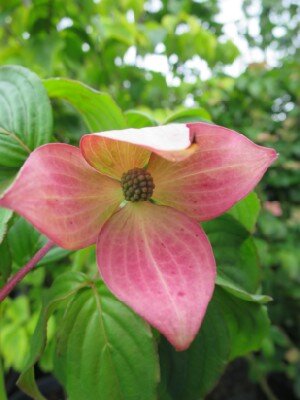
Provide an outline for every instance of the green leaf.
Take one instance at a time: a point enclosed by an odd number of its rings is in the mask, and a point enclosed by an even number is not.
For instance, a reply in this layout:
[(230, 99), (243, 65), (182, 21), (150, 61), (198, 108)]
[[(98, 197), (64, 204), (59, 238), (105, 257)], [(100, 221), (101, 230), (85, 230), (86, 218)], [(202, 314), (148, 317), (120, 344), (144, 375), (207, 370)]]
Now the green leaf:
[(57, 98), (66, 100), (81, 114), (87, 126), (91, 132), (96, 132), (109, 130), (126, 128), (126, 121), (120, 109), (109, 95), (105, 93), (97, 91), (77, 81), (60, 78), (51, 78), (53, 79), (44, 80), (44, 85), (48, 92), (48, 95), (52, 98)]
[(219, 306), (225, 319), (231, 338), (231, 346), (230, 359), (242, 356), (252, 351), (258, 350), (261, 346), (263, 340), (269, 333), (269, 321), (266, 309), (265, 307), (257, 303), (241, 300), (234, 296), (232, 296), (221, 289), (217, 289), (216, 294), (216, 298), (219, 303)]
[(12, 261), (11, 253), (10, 253), (7, 241), (7, 239), (4, 239), (0, 245), (0, 287), (2, 287), (5, 283), (10, 275), (11, 271)]
[(36, 328), (31, 340), (30, 352), (26, 364), (26, 366), (22, 372), (17, 383), (20, 388), (27, 394), (36, 400), (46, 400), (40, 393), (34, 378), (34, 365), (41, 356), (46, 344), (47, 334), (47, 323), (50, 316), (57, 307), (63, 304), (79, 290), (86, 286), (87, 282), (86, 278), (83, 274), (71, 272), (60, 275), (51, 288), (43, 304), (43, 306)]
[(10, 301), (5, 313), (6, 318), (8, 318), (11, 324), (13, 323), (14, 325), (19, 326), (26, 322), (30, 317), (30, 309), (29, 298), (24, 295), (20, 295), (15, 298)]
[(8, 226), (8, 224), (13, 214), (13, 211), (7, 209), (1, 208), (0, 209), (0, 244), (1, 244), (7, 232)]
[(13, 212), (4, 208), (0, 208), (0, 287), (2, 287), (7, 280), (11, 272), (11, 268), (12, 262), (11, 253), (10, 253), (6, 236), (9, 222), (13, 216)]
[(18, 168), (1, 167), (0, 165), (0, 197), (2, 196), (5, 191), (13, 182), (18, 172)]
[(155, 391), (158, 378), (158, 362), (152, 335), (148, 325), (135, 314), (125, 305), (113, 297), (101, 281), (79, 292), (68, 306), (59, 331), (56, 362), (55, 363), (57, 376), (62, 380), (70, 400), (80, 400), (84, 399), (95, 400), (121, 400), (126, 399), (137, 400), (141, 399), (148, 400), (156, 398)]
[(8, 241), (11, 252), (13, 254), (14, 260), (17, 266), (21, 267), (30, 260), (33, 255), (41, 248), (44, 243), (44, 239), (40, 233), (35, 230), (31, 224), (24, 219), (20, 217), (14, 223), (10, 229), (8, 233)]
[(187, 109), (181, 110), (169, 116), (164, 122), (164, 124), (172, 123), (177, 122), (177, 123), (192, 122), (197, 122), (201, 121), (206, 122), (211, 122), (211, 115), (203, 108), (190, 108), (192, 109)]
[(216, 219), (202, 224), (208, 236), (212, 245), (218, 269), (218, 274), (223, 280), (228, 278), (229, 282), (249, 293), (256, 294), (260, 284), (261, 272), (258, 262), (257, 251), (253, 240), (250, 234), (243, 225), (242, 225), (230, 215), (224, 215)]
[(3, 357), (5, 361), (5, 368), (12, 367), (17, 371), (18, 371), (24, 367), (24, 361), (28, 352), (29, 345), (28, 334), (24, 326), (18, 326), (11, 324), (7, 324), (1, 327), (0, 338), (1, 343), (3, 344), (3, 348), (1, 349)]
[(172, 399), (177, 400), (196, 400), (201, 399), (212, 389), (216, 382), (220, 377), (227, 363), (230, 353), (230, 336), (226, 321), (219, 303), (215, 294), (209, 305), (201, 328), (199, 333), (189, 349), (183, 352), (176, 352), (170, 344), (164, 338), (160, 344), (160, 355), (162, 375), (162, 384), (160, 387), (160, 391), (164, 392), (168, 391)]
[(59, 260), (60, 260), (65, 257), (72, 253), (72, 251), (68, 250), (58, 247), (54, 247), (39, 261), (37, 265), (38, 267), (43, 266), (54, 263)]
[(216, 279), (216, 284), (223, 288), (225, 290), (237, 297), (241, 299), (246, 301), (250, 301), (260, 303), (266, 303), (272, 300), (271, 296), (256, 294), (252, 294), (246, 291), (241, 288), (236, 284), (235, 283), (230, 281), (231, 280), (227, 277), (222, 277), (220, 273)]
[(3, 400), (7, 400), (7, 396), (6, 392), (4, 376), (4, 371), (3, 369), (1, 357), (0, 358), (0, 398)]
[(157, 126), (158, 124), (156, 120), (147, 114), (143, 112), (135, 110), (129, 110), (125, 112), (125, 115), (127, 119), (127, 123), (129, 127), (134, 128), (140, 128), (152, 126)]
[(230, 40), (229, 40), (224, 43), (220, 43), (220, 42), (217, 43), (216, 52), (217, 58), (225, 64), (232, 64), (237, 57), (240, 53), (239, 50), (235, 44)]
[(256, 193), (252, 192), (230, 209), (228, 212), (231, 215), (243, 225), (248, 231), (253, 232), (257, 221), (260, 210), (260, 201)]
[(181, 352), (176, 352), (164, 338), (159, 345), (162, 375), (162, 382), (159, 388), (160, 399), (187, 400), (203, 400), (216, 384), (229, 360), (246, 354), (260, 348), (262, 342), (269, 330), (269, 322), (266, 311), (261, 305), (236, 298), (217, 286), (209, 306), (199, 333), (188, 350)]
[(40, 80), (37, 75), (25, 68), (18, 66), (4, 66), (0, 68), (0, 166), (9, 167), (20, 167), (31, 151), (37, 147), (50, 141), (52, 132), (52, 112), (49, 99), (45, 90)]
[[(8, 236), (8, 241), (10, 250), (14, 257), (14, 263), (19, 267), (20, 267), (27, 263), (40, 248), (46, 243), (47, 239), (44, 235), (40, 234), (30, 223), (23, 218), (19, 217), (12, 226), (9, 231)], [(36, 265), (40, 266), (52, 263), (70, 254), (70, 251), (61, 248), (55, 247), (46, 254), (46, 256)]]

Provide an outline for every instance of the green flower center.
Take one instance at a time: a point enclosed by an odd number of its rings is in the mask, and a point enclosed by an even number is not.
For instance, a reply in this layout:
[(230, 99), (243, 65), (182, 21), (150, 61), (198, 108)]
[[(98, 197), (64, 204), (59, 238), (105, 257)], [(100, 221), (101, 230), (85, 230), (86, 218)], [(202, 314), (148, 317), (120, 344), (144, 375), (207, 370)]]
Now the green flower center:
[(135, 202), (140, 201), (145, 201), (150, 199), (153, 193), (155, 186), (153, 182), (153, 178), (149, 172), (142, 168), (135, 168), (128, 171), (122, 175), (121, 182), (122, 189), (126, 200)]

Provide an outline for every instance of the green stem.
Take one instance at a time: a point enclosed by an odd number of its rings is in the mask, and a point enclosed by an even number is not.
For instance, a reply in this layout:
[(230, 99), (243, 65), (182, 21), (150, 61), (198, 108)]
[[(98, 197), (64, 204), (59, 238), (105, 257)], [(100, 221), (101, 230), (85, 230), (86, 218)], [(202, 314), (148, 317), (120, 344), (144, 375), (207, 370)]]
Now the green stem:
[[(279, 400), (275, 394), (272, 391), (268, 384), (266, 377), (262, 377), (257, 381), (261, 389), (264, 393), (267, 399), (270, 400)], [(248, 361), (255, 369), (255, 358), (253, 354), (250, 354), (246, 357)]]
[(262, 390), (266, 396), (268, 400), (279, 400), (272, 391), (269, 386), (266, 379), (264, 378), (262, 378), (259, 382), (260, 386)]

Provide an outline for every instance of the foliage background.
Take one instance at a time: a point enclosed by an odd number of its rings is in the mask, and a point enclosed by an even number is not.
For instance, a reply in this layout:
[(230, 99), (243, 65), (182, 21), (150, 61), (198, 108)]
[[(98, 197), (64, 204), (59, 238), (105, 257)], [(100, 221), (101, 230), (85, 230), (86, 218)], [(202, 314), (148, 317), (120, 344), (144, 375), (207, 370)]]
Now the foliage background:
[[(21, 65), (30, 69), (45, 79), (56, 76), (76, 79), (111, 95), (124, 111), (131, 124), (138, 127), (159, 123), (197, 119), (210, 120), (241, 132), (258, 143), (276, 148), (281, 155), (258, 190), (262, 203), (262, 207), (255, 236), (262, 272), (262, 291), (275, 299), (268, 306), (272, 326), (260, 352), (248, 358), (250, 378), (264, 385), (274, 373), (281, 373), (287, 380), (288, 389), (296, 398), (300, 398), (300, 357), (299, 353), (300, 309), (300, 272), (299, 261), (300, 207), (299, 66), (299, 2), (291, 0), (246, 0), (237, 2), (233, 0), (165, 0), (161, 1), (127, 0), (76, 1), (66, 0), (0, 0), (0, 63)], [(0, 339), (10, 338), (0, 349), (7, 371), (10, 366), (18, 371), (22, 369), (39, 311), (38, 293), (43, 285), (47, 285), (47, 270), (40, 269), (25, 281), (24, 294), (28, 285), (32, 288), (30, 298), (23, 296), (10, 300), (3, 312), (6, 324), (1, 331)], [(77, 144), (79, 136), (89, 129), (69, 103), (54, 99), (54, 130), (56, 139)], [(14, 251), (14, 269), (26, 262), (26, 248), (32, 252), (41, 238), (29, 228), (23, 220), (18, 220), (9, 232), (9, 245)], [(90, 264), (88, 250), (73, 255), (74, 270), (81, 270)], [(52, 370), (51, 349), (47, 349), (40, 365), (45, 370)], [(231, 10), (240, 5), (239, 19), (227, 21)], [(18, 230), (23, 223), (22, 232), (29, 232), (23, 244), (18, 241)], [(55, 330), (55, 318), (50, 319), (49, 329), (50, 347), (52, 334)], [(12, 171), (2, 165), (0, 179)], [(67, 269), (62, 260), (60, 269)]]

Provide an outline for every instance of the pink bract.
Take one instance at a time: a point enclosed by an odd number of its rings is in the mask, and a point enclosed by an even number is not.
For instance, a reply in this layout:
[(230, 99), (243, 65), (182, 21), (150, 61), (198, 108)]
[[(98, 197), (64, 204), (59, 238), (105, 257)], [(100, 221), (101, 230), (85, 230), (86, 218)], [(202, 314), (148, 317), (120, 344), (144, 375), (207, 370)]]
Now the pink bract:
[[(80, 149), (66, 144), (49, 144), (36, 149), (28, 158), (13, 184), (0, 199), (0, 206), (12, 209), (24, 217), (59, 246), (73, 250), (97, 243), (97, 259), (101, 276), (112, 292), (167, 337), (177, 350), (184, 350), (189, 346), (198, 331), (214, 289), (216, 267), (210, 244), (199, 223), (222, 214), (254, 188), (276, 156), (276, 152), (272, 149), (256, 145), (244, 136), (226, 128), (206, 123), (174, 124), (159, 127), (113, 131), (86, 135), (81, 139)], [(147, 168), (156, 186), (151, 201), (125, 202), (120, 181), (122, 174), (133, 168)]]

